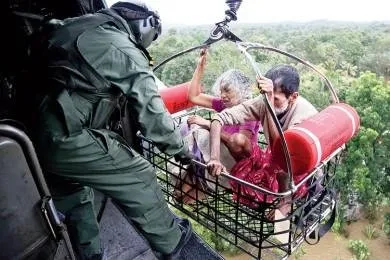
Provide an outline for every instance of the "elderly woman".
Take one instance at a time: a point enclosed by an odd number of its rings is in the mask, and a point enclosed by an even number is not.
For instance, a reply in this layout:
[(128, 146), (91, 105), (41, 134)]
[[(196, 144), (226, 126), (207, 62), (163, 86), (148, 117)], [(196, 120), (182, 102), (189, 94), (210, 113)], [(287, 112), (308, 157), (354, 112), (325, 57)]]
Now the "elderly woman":
[[(188, 96), (189, 100), (194, 104), (220, 112), (227, 108), (232, 107), (242, 102), (251, 98), (251, 80), (240, 71), (235, 69), (231, 69), (225, 72), (217, 79), (212, 88), (215, 96), (202, 93), (200, 81), (201, 81), (206, 63), (206, 51), (202, 50), (197, 67), (194, 72), (189, 89)], [(257, 144), (258, 133), (260, 125), (259, 121), (254, 120), (252, 121), (247, 121), (241, 124), (224, 126), (221, 135), (221, 149), (222, 159), (229, 170), (237, 161), (250, 156), (253, 144)], [(209, 133), (211, 122), (198, 115), (193, 115), (188, 118), (188, 125), (193, 129), (192, 134), (187, 136), (189, 143), (192, 144), (193, 152), (197, 157), (197, 159), (205, 162), (209, 161)], [(202, 188), (208, 188), (215, 189), (215, 178), (204, 171), (204, 168), (198, 168), (194, 174), (189, 174), (185, 182), (177, 186), (176, 198), (180, 198), (186, 203), (192, 203), (195, 196), (194, 191), (195, 183), (201, 183)], [(229, 181), (220, 179), (219, 184), (230, 189)], [(200, 178), (193, 177), (201, 175)]]
[[(215, 96), (209, 95), (201, 92), (200, 85), (200, 81), (203, 75), (206, 62), (206, 51), (202, 50), (198, 65), (191, 81), (188, 98), (193, 104), (208, 108), (214, 109), (216, 112), (220, 112), (227, 108), (235, 106), (252, 97), (251, 88), (251, 83), (250, 79), (238, 70), (232, 69), (225, 72), (217, 79), (212, 88)], [(250, 155), (252, 143), (257, 143), (257, 139), (260, 123), (254, 120), (252, 121), (247, 121), (242, 124), (231, 125), (227, 125), (223, 127), (221, 135), (221, 141), (229, 150), (236, 161)], [(188, 124), (196, 124), (207, 130), (210, 130), (211, 121), (205, 119), (197, 115), (189, 117)]]

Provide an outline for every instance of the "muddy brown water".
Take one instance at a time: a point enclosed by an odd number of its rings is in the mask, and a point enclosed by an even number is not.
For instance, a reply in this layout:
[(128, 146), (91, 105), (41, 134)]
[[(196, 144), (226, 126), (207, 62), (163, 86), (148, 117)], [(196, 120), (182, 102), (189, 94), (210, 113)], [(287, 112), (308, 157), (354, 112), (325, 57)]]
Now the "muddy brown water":
[[(383, 217), (376, 220), (373, 224), (379, 234), (378, 238), (370, 240), (364, 235), (363, 231), (368, 224), (370, 224), (369, 221), (365, 219), (354, 222), (346, 226), (346, 230), (349, 234), (348, 238), (332, 232), (327, 233), (320, 241), (317, 245), (313, 245), (303, 244), (302, 249), (300, 252), (300, 256), (295, 256), (294, 254), (287, 259), (292, 260), (296, 259), (303, 260), (314, 260), (318, 259), (323, 260), (349, 260), (354, 259), (352, 254), (348, 248), (348, 244), (349, 240), (362, 240), (368, 247), (370, 254), (369, 260), (390, 260), (390, 240), (385, 235), (382, 230)], [(245, 254), (234, 256), (224, 256), (228, 260), (247, 260), (254, 259)], [(390, 207), (384, 211), (390, 212)], [(383, 216), (383, 212), (379, 215)]]

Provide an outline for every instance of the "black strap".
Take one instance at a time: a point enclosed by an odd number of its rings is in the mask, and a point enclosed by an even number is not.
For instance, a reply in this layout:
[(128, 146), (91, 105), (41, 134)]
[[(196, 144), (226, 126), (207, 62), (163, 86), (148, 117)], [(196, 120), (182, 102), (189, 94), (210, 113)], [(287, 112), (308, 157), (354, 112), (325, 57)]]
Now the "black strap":
[(314, 242), (309, 242), (305, 233), (305, 240), (307, 244), (313, 245), (317, 244), (320, 240), (331, 228), (335, 221), (336, 215), (337, 202), (336, 198), (336, 194), (334, 189), (328, 189), (326, 188), (321, 191), (321, 194), (315, 203), (311, 205), (309, 211), (315, 210), (319, 204), (323, 201), (326, 196), (329, 195), (330, 199), (330, 203), (335, 202), (331, 215), (327, 222), (322, 224), (320, 222), (316, 229), (310, 233), (308, 237), (312, 240), (314, 240)]

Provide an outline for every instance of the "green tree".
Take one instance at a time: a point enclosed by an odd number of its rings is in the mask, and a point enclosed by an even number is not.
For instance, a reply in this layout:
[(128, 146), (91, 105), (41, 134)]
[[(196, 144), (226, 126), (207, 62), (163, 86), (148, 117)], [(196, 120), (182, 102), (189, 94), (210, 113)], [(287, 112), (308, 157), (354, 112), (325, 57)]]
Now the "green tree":
[(365, 206), (368, 212), (375, 214), (379, 204), (382, 200), (382, 195), (389, 195), (389, 176), (390, 165), (388, 159), (390, 155), (390, 136), (389, 132), (390, 126), (390, 116), (388, 112), (390, 108), (390, 87), (382, 78), (378, 78), (375, 73), (366, 72), (353, 82), (351, 87), (347, 88), (345, 94), (345, 101), (356, 109), (361, 118), (361, 127), (359, 133), (347, 146), (347, 155), (344, 159), (337, 177), (337, 183), (344, 196), (352, 190), (358, 191), (361, 200)]

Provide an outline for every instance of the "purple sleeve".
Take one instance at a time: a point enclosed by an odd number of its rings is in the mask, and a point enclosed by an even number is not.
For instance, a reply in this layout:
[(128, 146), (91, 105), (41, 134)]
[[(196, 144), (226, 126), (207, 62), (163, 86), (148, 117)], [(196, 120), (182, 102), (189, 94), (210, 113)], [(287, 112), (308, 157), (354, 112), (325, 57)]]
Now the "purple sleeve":
[(226, 107), (223, 102), (221, 98), (213, 98), (212, 101), (212, 109), (213, 109), (218, 112), (220, 112), (226, 108)]
[(240, 125), (240, 130), (247, 130), (251, 132), (253, 133), (251, 134), (257, 134), (257, 133), (259, 130), (259, 125), (260, 125), (259, 121), (246, 121), (244, 124)]
[(251, 140), (252, 144), (257, 144), (258, 134), (260, 126), (260, 122), (258, 121), (246, 121), (244, 124), (240, 125), (240, 130), (246, 130), (251, 132), (252, 134), (252, 138)]

